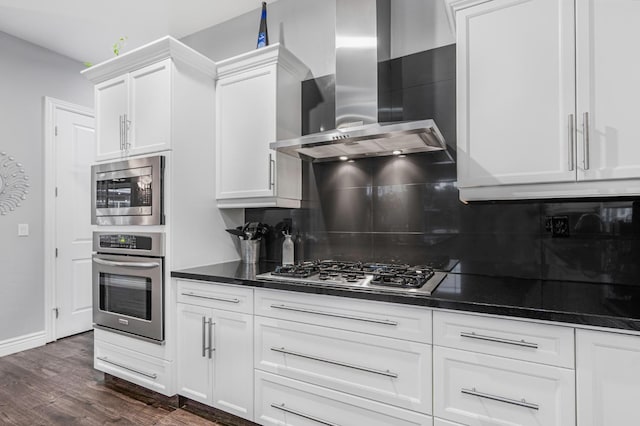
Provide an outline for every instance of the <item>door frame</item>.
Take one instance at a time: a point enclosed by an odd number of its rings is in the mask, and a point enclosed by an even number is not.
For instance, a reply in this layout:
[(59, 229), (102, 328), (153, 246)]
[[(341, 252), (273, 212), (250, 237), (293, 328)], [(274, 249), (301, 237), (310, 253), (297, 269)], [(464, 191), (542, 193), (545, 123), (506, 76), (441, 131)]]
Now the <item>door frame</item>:
[(54, 143), (55, 145), (55, 123), (56, 111), (61, 110), (88, 116), (95, 118), (93, 109), (51, 97), (45, 96), (43, 100), (44, 116), (43, 130), (44, 134), (44, 182), (43, 186), (44, 194), (44, 302), (45, 338), (47, 343), (55, 340), (55, 329), (56, 325), (54, 308), (56, 300), (56, 258), (55, 254), (56, 244), (56, 226), (57, 222), (56, 213), (56, 168)]

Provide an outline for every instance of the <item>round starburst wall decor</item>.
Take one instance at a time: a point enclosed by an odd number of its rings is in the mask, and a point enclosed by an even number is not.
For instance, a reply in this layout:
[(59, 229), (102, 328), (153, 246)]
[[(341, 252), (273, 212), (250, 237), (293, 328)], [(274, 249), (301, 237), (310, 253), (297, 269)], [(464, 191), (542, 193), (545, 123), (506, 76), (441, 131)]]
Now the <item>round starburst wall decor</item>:
[(0, 152), (0, 215), (5, 215), (10, 212), (21, 206), (21, 202), (26, 199), (26, 196), (29, 192), (29, 177), (26, 175), (21, 163), (17, 162), (14, 157), (10, 156), (4, 152)]

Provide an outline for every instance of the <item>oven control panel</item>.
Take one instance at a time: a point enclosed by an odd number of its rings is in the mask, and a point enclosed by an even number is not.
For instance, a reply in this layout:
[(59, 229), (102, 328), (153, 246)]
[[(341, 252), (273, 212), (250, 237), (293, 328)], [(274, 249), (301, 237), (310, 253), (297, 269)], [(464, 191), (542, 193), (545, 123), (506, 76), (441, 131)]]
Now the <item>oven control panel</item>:
[(93, 233), (93, 251), (97, 253), (114, 254), (121, 254), (138, 256), (165, 257), (165, 236), (163, 232), (116, 232), (112, 231), (104, 232), (97, 231)]
[(144, 236), (129, 234), (103, 234), (99, 236), (99, 247), (102, 249), (117, 249), (140, 250), (151, 250), (152, 244), (152, 238)]

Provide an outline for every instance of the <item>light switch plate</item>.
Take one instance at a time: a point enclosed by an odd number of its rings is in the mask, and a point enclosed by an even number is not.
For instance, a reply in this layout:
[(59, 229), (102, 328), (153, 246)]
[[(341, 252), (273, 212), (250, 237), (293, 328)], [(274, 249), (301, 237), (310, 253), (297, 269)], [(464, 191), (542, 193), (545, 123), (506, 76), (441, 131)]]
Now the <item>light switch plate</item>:
[(29, 234), (29, 225), (27, 224), (18, 224), (18, 236), (28, 236)]

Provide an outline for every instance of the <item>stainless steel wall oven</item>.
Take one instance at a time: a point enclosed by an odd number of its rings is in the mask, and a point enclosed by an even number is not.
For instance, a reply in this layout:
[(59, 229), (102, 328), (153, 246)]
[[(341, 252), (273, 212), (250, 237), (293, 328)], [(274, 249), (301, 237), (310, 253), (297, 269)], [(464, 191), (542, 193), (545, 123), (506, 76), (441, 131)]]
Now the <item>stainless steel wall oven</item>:
[(93, 237), (93, 311), (93, 319), (95, 327), (128, 334), (159, 343), (164, 342), (164, 267), (165, 245), (164, 233), (104, 232), (94, 232)]
[(152, 156), (100, 164), (92, 166), (92, 224), (103, 225), (158, 225), (164, 223), (163, 192), (164, 156)]

